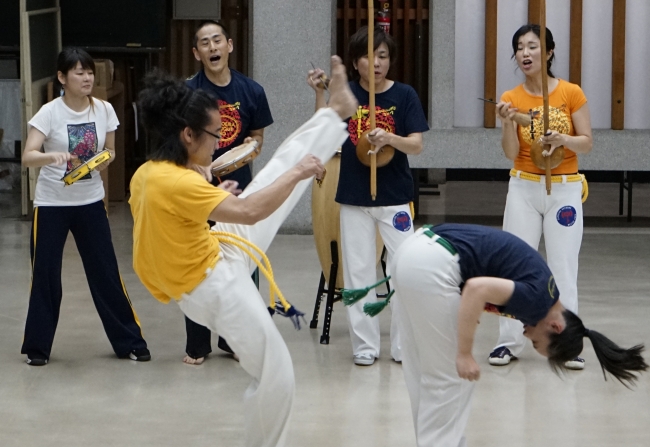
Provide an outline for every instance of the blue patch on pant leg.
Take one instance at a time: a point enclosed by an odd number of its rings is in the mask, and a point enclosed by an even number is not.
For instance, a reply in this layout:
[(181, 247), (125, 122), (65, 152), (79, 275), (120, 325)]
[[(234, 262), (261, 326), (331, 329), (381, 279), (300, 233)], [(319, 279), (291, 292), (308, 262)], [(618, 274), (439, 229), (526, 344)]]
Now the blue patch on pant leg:
[(404, 211), (400, 211), (394, 215), (393, 220), (393, 227), (400, 231), (405, 232), (411, 229), (412, 224), (411, 223), (411, 219), (410, 214)]
[(564, 226), (569, 227), (573, 225), (576, 221), (577, 217), (577, 212), (575, 208), (571, 206), (564, 206), (558, 210), (556, 217), (558, 223)]

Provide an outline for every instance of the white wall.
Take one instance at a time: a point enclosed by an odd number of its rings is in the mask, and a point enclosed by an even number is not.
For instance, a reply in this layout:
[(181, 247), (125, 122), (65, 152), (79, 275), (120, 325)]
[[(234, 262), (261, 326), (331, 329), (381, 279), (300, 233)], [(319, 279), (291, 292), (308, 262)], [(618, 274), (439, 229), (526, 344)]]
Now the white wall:
[(485, 44), (484, 40), (485, 30), (485, 0), (457, 0), (455, 16), (455, 62), (454, 105), (454, 127), (481, 127), (483, 123), (483, 103), (476, 99), (484, 96), (484, 64)]
[(612, 37), (613, 0), (590, 0), (583, 4), (583, 42), (582, 65), (582, 87), (588, 99), (591, 114), (592, 128), (611, 128)]
[(626, 67), (625, 76), (625, 129), (650, 129), (650, 29), (648, 25), (650, 18), (650, 0), (627, 0), (626, 7), (626, 58), (625, 63)]

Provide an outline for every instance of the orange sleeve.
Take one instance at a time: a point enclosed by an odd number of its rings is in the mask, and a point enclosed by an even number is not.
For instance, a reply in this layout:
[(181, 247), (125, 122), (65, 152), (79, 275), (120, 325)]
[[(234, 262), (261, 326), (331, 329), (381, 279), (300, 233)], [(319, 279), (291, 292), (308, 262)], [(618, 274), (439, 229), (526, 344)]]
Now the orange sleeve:
[(570, 102), (569, 109), (571, 114), (572, 114), (579, 110), (583, 105), (587, 103), (587, 99), (583, 91), (578, 85), (574, 84), (569, 84), (571, 89), (569, 96)]

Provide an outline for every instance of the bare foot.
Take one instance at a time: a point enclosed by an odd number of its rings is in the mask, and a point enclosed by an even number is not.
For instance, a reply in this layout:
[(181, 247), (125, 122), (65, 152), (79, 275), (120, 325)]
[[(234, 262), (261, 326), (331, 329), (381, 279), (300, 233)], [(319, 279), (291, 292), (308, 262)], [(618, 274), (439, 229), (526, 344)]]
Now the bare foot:
[(187, 364), (194, 365), (200, 365), (205, 361), (205, 357), (201, 357), (196, 359), (193, 358), (188, 355), (186, 355), (183, 359), (182, 361)]
[(335, 55), (331, 59), (331, 81), (329, 87), (330, 94), (329, 105), (342, 119), (346, 119), (352, 115), (356, 110), (358, 106), (358, 101), (352, 93), (349, 86), (345, 68), (339, 57)]

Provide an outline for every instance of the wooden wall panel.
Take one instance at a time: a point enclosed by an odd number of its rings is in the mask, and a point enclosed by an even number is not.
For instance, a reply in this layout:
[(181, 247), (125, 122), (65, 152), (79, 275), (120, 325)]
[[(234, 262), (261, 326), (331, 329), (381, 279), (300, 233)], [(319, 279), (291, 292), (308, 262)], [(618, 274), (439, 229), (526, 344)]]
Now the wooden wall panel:
[(540, 12), (541, 0), (528, 0), (528, 23), (539, 24), (540, 20)]
[(570, 39), (569, 62), (569, 81), (576, 84), (581, 85), (582, 71), (582, 30), (583, 0), (571, 0), (570, 13)]
[(625, 44), (626, 0), (613, 0), (613, 7), (612, 54), (612, 95), (611, 128), (617, 130), (622, 130), (624, 127), (624, 109), (625, 87)]
[[(428, 110), (428, 76), (430, 63), (429, 58), (429, 2), (421, 0), (389, 0), (391, 17), (390, 32), (398, 47), (397, 62), (391, 66), (390, 78), (411, 85), (416, 90), (425, 110)], [(336, 14), (337, 23), (336, 30), (336, 53), (343, 56), (344, 63), (350, 64), (348, 48), (349, 38), (361, 27), (367, 25), (367, 11), (368, 0), (338, 0)], [(374, 1), (373, 6), (376, 13), (379, 9), (381, 2)]]
[[(485, 17), (485, 57), (484, 98), (498, 101), (496, 89), (497, 85), (497, 14), (498, 0), (486, 0), (485, 7), (486, 14)], [(496, 124), (495, 108), (492, 104), (484, 103), (484, 127), (489, 128), (494, 128)]]
[[(155, 65), (161, 67), (175, 76), (185, 78), (197, 72), (202, 66), (195, 58), (192, 51), (194, 32), (204, 20), (174, 20), (170, 17), (168, 23), (168, 39), (166, 51), (159, 55)], [(229, 58), (229, 66), (247, 75), (248, 71), (248, 50), (249, 46), (248, 27), (248, 2), (240, 0), (222, 0), (221, 22), (226, 28), (233, 41), (234, 49)]]

